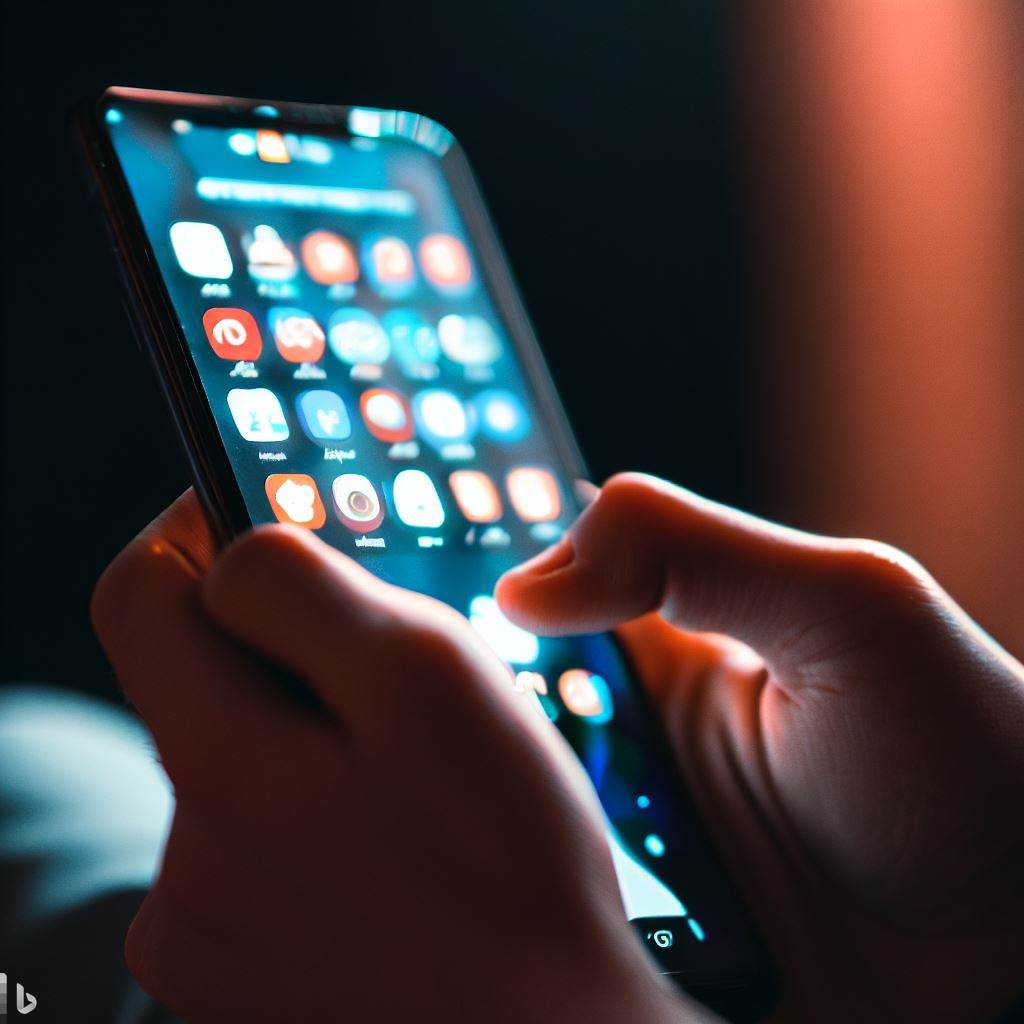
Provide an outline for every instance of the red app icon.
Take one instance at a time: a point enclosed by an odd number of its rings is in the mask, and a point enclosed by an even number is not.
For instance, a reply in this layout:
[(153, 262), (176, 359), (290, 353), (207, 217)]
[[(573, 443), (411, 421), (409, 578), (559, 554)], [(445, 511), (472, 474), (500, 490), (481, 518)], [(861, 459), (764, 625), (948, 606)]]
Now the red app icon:
[(300, 255), (307, 272), (312, 279), (318, 283), (328, 285), (342, 283), (354, 283), (359, 277), (358, 263), (355, 251), (348, 241), (340, 236), (331, 232), (321, 230), (312, 232), (303, 239), (300, 248)]
[(326, 520), (326, 512), (314, 481), (312, 477), (302, 474), (273, 474), (268, 477), (265, 485), (266, 493), (277, 520), (283, 523), (301, 526), (311, 529), (317, 529), (323, 526)]
[(469, 255), (463, 243), (453, 236), (445, 234), (434, 234), (422, 239), (418, 248), (420, 261), (424, 274), (429, 281), (439, 289), (462, 289), (469, 285), (472, 279), (472, 268)]
[(268, 316), (279, 354), (287, 361), (295, 363), (316, 362), (323, 356), (325, 348), (325, 334), (323, 329), (310, 313), (302, 309), (290, 307), (272, 307)]
[(203, 325), (211, 347), (220, 358), (233, 361), (253, 361), (259, 358), (262, 350), (262, 339), (256, 322), (252, 315), (243, 309), (233, 308), (213, 308), (206, 311), (203, 317)]
[(411, 440), (413, 434), (413, 420), (411, 407), (407, 399), (396, 391), (384, 388), (373, 388), (363, 392), (360, 398), (360, 410), (367, 428), (374, 437), (386, 442), (399, 442)]

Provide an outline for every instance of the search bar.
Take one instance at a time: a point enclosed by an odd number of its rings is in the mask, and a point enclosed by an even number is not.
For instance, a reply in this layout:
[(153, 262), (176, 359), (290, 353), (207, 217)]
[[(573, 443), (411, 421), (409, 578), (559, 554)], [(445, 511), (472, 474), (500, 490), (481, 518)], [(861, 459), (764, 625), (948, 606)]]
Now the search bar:
[(202, 177), (197, 182), (196, 191), (201, 198), (211, 201), (225, 201), (286, 206), (307, 209), (327, 209), (358, 214), (389, 214), (408, 217), (415, 213), (416, 205), (414, 197), (406, 191), (272, 183), (215, 177)]

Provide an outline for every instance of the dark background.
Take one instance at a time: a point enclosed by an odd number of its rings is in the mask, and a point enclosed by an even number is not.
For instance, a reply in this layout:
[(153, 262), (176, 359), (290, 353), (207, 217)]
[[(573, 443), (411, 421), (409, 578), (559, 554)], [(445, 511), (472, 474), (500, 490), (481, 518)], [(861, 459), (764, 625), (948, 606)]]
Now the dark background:
[(652, 471), (720, 499), (757, 508), (750, 445), (743, 414), (749, 396), (741, 333), (742, 285), (727, 81), (725, 17), (716, 3), (561, 3), (301, 4), (249, 0), (245, 3), (10, 3), (7, 8), (4, 293), (4, 677), (55, 681), (113, 694), (114, 684), (89, 629), (86, 606), (93, 581), (121, 545), (188, 484), (187, 470), (149, 368), (131, 338), (111, 264), (83, 190), (66, 122), (68, 109), (111, 83), (305, 101), (355, 103), (422, 110), (455, 131), (474, 164), (595, 480), (627, 467)]

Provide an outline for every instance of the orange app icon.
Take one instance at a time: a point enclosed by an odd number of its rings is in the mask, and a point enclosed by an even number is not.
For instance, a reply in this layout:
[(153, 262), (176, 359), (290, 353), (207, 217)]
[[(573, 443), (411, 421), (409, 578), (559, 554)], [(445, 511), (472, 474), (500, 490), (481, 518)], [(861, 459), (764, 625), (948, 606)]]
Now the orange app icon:
[(476, 523), (491, 523), (500, 519), (503, 511), (500, 496), (492, 480), (484, 473), (473, 470), (459, 470), (450, 474), (449, 483), (461, 511), (467, 520)]
[(257, 155), (261, 161), (275, 163), (287, 163), (291, 161), (291, 157), (288, 151), (284, 138), (280, 132), (273, 130), (258, 130), (256, 134), (256, 143)]
[(213, 350), (220, 358), (235, 361), (253, 361), (259, 358), (262, 348), (262, 339), (256, 322), (252, 315), (243, 309), (235, 308), (213, 308), (206, 311), (203, 316), (203, 325), (209, 342)]
[(532, 467), (519, 467), (508, 472), (506, 479), (506, 487), (511, 503), (517, 514), (523, 521), (532, 523), (543, 522), (557, 519), (561, 511), (561, 501), (558, 485), (553, 475), (546, 470)]
[(303, 239), (300, 248), (300, 254), (307, 273), (315, 282), (327, 285), (343, 283), (350, 284), (355, 282), (359, 276), (358, 262), (354, 248), (347, 240), (332, 232), (320, 230), (312, 232)]
[(472, 268), (469, 256), (465, 246), (459, 239), (447, 234), (434, 234), (428, 236), (421, 241), (418, 248), (420, 262), (427, 279), (439, 289), (462, 289), (469, 285), (472, 279)]
[(607, 683), (601, 676), (582, 669), (571, 669), (562, 673), (558, 681), (558, 692), (568, 710), (572, 713), (596, 725), (603, 724), (612, 718), (612, 707), (611, 694)]
[(272, 474), (266, 479), (265, 490), (278, 522), (316, 529), (322, 527), (326, 520), (326, 513), (315, 482), (311, 476), (300, 474)]
[(361, 394), (359, 405), (365, 424), (372, 435), (382, 441), (394, 443), (411, 440), (414, 432), (412, 411), (407, 399), (396, 391), (384, 388), (373, 388)]

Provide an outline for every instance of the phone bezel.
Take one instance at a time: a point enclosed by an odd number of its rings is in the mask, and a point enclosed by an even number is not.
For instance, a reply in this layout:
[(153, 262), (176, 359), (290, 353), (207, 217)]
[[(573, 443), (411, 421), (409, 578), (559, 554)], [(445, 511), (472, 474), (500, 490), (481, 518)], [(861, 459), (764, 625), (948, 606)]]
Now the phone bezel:
[[(184, 117), (198, 109), (215, 112), (215, 118), (233, 126), (304, 131), (320, 129), (345, 134), (345, 122), (354, 105), (307, 104), (111, 86), (98, 98), (79, 105), (73, 119), (85, 155), (90, 184), (101, 204), (128, 300), (129, 312), (140, 346), (149, 352), (187, 455), (197, 492), (219, 547), (253, 526), (188, 343), (103, 119), (103, 107), (112, 97), (161, 104)], [(475, 245), (482, 272), (517, 354), (563, 468), (576, 480), (589, 478), (584, 460), (515, 283), (511, 269), (465, 153), (456, 139), (439, 159), (466, 228)], [(746, 973), (712, 975), (667, 971), (683, 987), (734, 1020), (758, 1020), (775, 1003), (775, 982), (763, 962)], [(270, 122), (255, 109), (270, 106), (279, 114)], [(720, 861), (717, 846), (705, 827), (705, 838)], [(648, 713), (654, 731), (661, 732), (652, 710)]]

